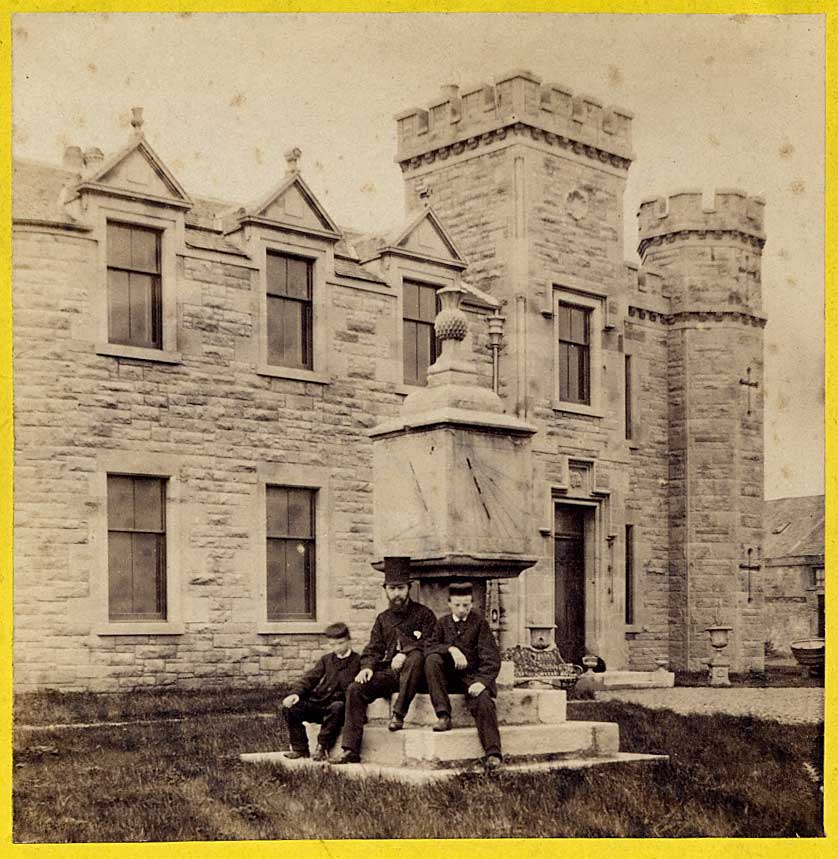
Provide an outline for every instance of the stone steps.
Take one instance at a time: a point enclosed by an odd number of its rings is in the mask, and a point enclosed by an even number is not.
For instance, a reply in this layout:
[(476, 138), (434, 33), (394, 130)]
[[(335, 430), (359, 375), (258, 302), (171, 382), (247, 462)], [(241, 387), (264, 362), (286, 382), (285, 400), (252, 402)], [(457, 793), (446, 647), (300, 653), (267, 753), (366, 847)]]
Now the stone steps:
[[(496, 707), (499, 725), (550, 724), (566, 721), (566, 693), (562, 690), (530, 690), (502, 689), (496, 701)], [(428, 694), (417, 694), (414, 699), (405, 720), (405, 726), (432, 726), (438, 721)], [(453, 727), (473, 727), (474, 722), (466, 703), (465, 695), (450, 695)], [(366, 712), (370, 726), (389, 721), (391, 704), (397, 699), (395, 695), (389, 700), (380, 698), (370, 704)]]
[[(462, 727), (438, 733), (427, 727), (412, 727), (393, 733), (385, 727), (368, 725), (364, 733), (361, 755), (363, 762), (380, 766), (440, 768), (461, 766), (482, 758), (484, 753), (475, 727)], [(563, 756), (590, 757), (616, 754), (619, 750), (619, 729), (617, 723), (576, 721), (551, 723), (501, 726), (501, 737), (504, 759), (511, 762), (555, 759)], [(313, 749), (318, 725), (308, 727), (310, 744)]]

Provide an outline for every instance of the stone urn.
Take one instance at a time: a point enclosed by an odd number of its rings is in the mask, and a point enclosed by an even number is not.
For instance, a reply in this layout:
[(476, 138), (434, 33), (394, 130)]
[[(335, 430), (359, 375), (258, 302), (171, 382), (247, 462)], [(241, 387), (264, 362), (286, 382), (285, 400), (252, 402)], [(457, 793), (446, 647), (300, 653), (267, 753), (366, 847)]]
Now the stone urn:
[(535, 624), (528, 624), (527, 629), (529, 630), (530, 646), (533, 650), (540, 651), (551, 651), (556, 649), (555, 636), (555, 624), (549, 624), (539, 625)]
[(729, 626), (715, 623), (704, 630), (710, 635), (710, 643), (715, 652), (708, 662), (711, 686), (730, 686), (729, 672), (730, 660), (723, 656), (721, 651), (729, 644), (729, 635), (733, 628)]
[(707, 627), (705, 631), (710, 635), (710, 642), (712, 647), (719, 651), (725, 648), (729, 641), (729, 634), (732, 630), (732, 627), (718, 624)]

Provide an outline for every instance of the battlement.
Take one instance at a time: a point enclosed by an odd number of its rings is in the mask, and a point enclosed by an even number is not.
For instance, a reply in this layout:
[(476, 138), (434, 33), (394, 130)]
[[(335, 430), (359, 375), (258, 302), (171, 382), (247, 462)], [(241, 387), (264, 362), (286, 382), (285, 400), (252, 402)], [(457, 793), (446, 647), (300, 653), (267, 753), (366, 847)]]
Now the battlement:
[(638, 213), (638, 226), (641, 251), (651, 242), (661, 237), (678, 233), (738, 233), (761, 247), (765, 242), (764, 223), (764, 198), (751, 196), (738, 189), (720, 189), (715, 192), (714, 205), (705, 209), (703, 197), (701, 190), (686, 190), (671, 195), (667, 198), (660, 197), (650, 198), (641, 202)]
[(433, 160), (438, 153), (442, 158), (505, 137), (509, 129), (573, 150), (626, 169), (634, 157), (631, 147), (631, 112), (618, 107), (606, 106), (591, 96), (574, 94), (570, 88), (556, 83), (542, 83), (540, 78), (525, 70), (514, 70), (498, 77), (493, 84), (483, 83), (472, 87), (443, 86), (441, 96), (423, 108), (413, 108), (397, 114), (397, 161), (405, 170)]

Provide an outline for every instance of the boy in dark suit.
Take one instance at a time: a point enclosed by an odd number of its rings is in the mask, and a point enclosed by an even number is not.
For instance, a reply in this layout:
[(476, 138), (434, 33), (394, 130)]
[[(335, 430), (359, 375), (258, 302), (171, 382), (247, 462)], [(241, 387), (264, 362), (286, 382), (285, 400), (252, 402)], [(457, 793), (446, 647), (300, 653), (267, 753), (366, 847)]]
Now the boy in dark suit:
[(498, 647), (487, 621), (473, 610), (473, 591), (471, 583), (452, 583), (449, 587), (448, 604), (451, 612), (438, 618), (434, 632), (427, 646), (425, 673), (431, 700), (438, 718), (434, 731), (447, 731), (451, 729), (451, 709), (449, 692), (465, 693), (468, 707), (475, 720), (479, 738), (485, 753), (484, 764), (487, 770), (497, 769), (502, 763), (501, 744), (494, 699), (497, 695), (496, 680), (500, 667), (500, 655)]
[(321, 657), (312, 669), (302, 676), (292, 692), (282, 700), (283, 713), (288, 729), (291, 751), (285, 753), (285, 757), (292, 759), (309, 757), (308, 741), (303, 722), (316, 722), (322, 725), (312, 760), (327, 761), (329, 751), (336, 741), (343, 725), (346, 690), (360, 669), (360, 656), (352, 650), (349, 630), (345, 623), (334, 623), (325, 629), (330, 652)]
[(384, 589), (390, 606), (376, 618), (368, 643), (361, 655), (361, 669), (348, 689), (346, 699), (346, 720), (342, 738), (342, 753), (331, 761), (335, 764), (360, 763), (360, 752), (367, 706), (375, 699), (398, 693), (388, 726), (392, 732), (403, 729), (405, 716), (423, 678), (425, 644), (433, 630), (436, 620), (433, 612), (425, 606), (410, 599), (410, 557), (384, 557)]

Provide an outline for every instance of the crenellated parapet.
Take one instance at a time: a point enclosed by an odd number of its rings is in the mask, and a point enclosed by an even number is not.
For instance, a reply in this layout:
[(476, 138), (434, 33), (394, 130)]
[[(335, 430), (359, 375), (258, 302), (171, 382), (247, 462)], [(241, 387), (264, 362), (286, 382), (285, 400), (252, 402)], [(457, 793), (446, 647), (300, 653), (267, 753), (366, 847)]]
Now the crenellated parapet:
[(524, 136), (627, 170), (634, 156), (631, 147), (631, 112), (618, 107), (607, 106), (593, 97), (575, 94), (569, 87), (553, 83), (542, 83), (540, 78), (525, 70), (515, 70), (497, 78), (494, 83), (461, 88), (455, 85), (443, 86), (441, 96), (423, 108), (413, 108), (397, 114), (397, 163), (406, 171), (505, 139), (511, 134)]
[(653, 197), (641, 202), (638, 213), (639, 246), (638, 250), (642, 258), (650, 246), (690, 239), (706, 240), (711, 239), (734, 238), (761, 250), (765, 242), (764, 223), (764, 199), (757, 196), (750, 196), (740, 189), (716, 190), (713, 207), (705, 208), (701, 191), (693, 190), (679, 192), (666, 197)]

